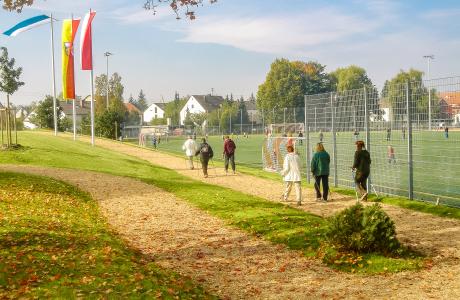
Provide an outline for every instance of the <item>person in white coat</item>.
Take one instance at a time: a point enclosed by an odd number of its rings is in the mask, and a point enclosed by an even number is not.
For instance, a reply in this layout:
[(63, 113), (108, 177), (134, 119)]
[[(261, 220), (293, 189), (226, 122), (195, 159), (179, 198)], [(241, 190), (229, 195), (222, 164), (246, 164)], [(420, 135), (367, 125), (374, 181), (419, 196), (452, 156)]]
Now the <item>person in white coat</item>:
[(293, 185), (295, 186), (297, 204), (301, 205), (302, 200), (301, 185), (300, 156), (294, 152), (294, 148), (292, 145), (288, 145), (287, 148), (288, 154), (284, 157), (283, 169), (281, 172), (281, 174), (285, 183), (285, 191), (283, 195), (284, 201), (287, 201)]
[(188, 164), (190, 169), (192, 170), (194, 169), (193, 158), (197, 150), (197, 145), (195, 141), (195, 140), (192, 139), (192, 136), (188, 136), (188, 138), (184, 143), (182, 147), (182, 148), (185, 152), (185, 153), (188, 158)]

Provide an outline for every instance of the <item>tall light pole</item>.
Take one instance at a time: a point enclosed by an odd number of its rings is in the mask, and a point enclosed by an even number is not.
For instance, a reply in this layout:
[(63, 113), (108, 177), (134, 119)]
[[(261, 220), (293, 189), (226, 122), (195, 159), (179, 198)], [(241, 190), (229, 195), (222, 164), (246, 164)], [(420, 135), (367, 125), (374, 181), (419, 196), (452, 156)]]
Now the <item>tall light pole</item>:
[(106, 69), (107, 83), (107, 87), (106, 104), (106, 108), (108, 111), (109, 105), (109, 56), (111, 56), (114, 54), (108, 51), (104, 53), (104, 55), (106, 58)]
[(431, 83), (429, 81), (431, 80), (430, 73), (430, 66), (431, 60), (434, 60), (434, 55), (430, 54), (432, 55), (427, 55), (423, 56), (427, 61), (427, 76), (429, 96), (428, 110), (429, 110), (428, 115), (429, 127), (428, 125), (430, 132), (432, 128), (431, 113), (431, 86), (430, 88)]

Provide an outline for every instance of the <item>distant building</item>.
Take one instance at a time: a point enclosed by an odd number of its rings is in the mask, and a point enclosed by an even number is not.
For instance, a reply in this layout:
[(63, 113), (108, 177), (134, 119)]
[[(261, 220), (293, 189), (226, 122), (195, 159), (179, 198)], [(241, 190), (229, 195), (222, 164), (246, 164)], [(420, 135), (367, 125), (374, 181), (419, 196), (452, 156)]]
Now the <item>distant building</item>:
[(142, 115), (142, 113), (134, 104), (130, 103), (123, 103), (128, 113), (133, 113), (131, 112), (138, 114), (138, 115)]
[(209, 113), (216, 110), (220, 108), (224, 100), (221, 96), (201, 95), (192, 95), (188, 100), (180, 112), (180, 121), (181, 125), (184, 125), (184, 122), (188, 113), (192, 114), (205, 113)]
[(249, 100), (244, 102), (248, 114), (249, 122), (252, 123), (256, 123), (254, 124), (262, 123), (261, 113), (257, 110), (256, 103), (255, 99), (251, 99)]
[(148, 107), (144, 112), (143, 114), (144, 122), (150, 123), (153, 119), (162, 118), (164, 118), (165, 110), (164, 112), (165, 104), (163, 103), (154, 103)]
[[(85, 117), (89, 117), (90, 115), (90, 107), (88, 107), (86, 101), (82, 100), (74, 100), (76, 101), (75, 105), (76, 111), (76, 124), (80, 124), (83, 118)], [(62, 119), (66, 117), (72, 119), (73, 119), (73, 106), (72, 101), (60, 101), (60, 106), (62, 109), (61, 116), (60, 114), (60, 119)]]

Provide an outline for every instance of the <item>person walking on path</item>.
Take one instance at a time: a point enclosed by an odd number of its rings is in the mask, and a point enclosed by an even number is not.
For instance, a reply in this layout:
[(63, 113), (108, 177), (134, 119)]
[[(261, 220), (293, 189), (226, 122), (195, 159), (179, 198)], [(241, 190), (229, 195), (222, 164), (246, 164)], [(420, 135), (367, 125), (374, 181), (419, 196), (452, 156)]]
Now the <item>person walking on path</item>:
[(225, 164), (224, 164), (226, 176), (228, 173), (229, 161), (234, 175), (236, 171), (235, 162), (235, 154), (236, 146), (233, 140), (228, 136), (226, 136), (224, 143), (223, 149), (223, 153)]
[(323, 142), (324, 136), (323, 132), (322, 131), (321, 129), (319, 133), (319, 138), (320, 142)]
[(449, 130), (450, 129), (446, 126), (444, 130), (444, 134), (446, 139), (448, 139)]
[[(311, 161), (311, 171), (315, 180), (315, 184), (314, 186), (316, 193), (316, 201), (322, 201), (327, 202), (328, 197), (329, 185), (328, 180), (330, 168), (330, 155), (326, 152), (322, 143), (318, 143), (315, 149), (315, 153)], [(323, 192), (322, 196), (320, 191), (321, 182), (322, 182)]]
[(202, 167), (204, 177), (207, 178), (208, 176), (208, 171), (207, 173), (209, 160), (213, 158), (213, 151), (210, 145), (206, 142), (206, 138), (202, 138), (202, 142), (195, 154), (196, 155), (200, 155), (200, 160)]
[(283, 169), (281, 172), (281, 174), (285, 183), (285, 191), (283, 195), (283, 200), (287, 201), (293, 185), (295, 186), (296, 196), (297, 205), (301, 205), (302, 200), (301, 185), (300, 158), (299, 155), (294, 152), (294, 146), (287, 146), (288, 154), (284, 157)]
[(303, 145), (303, 134), (300, 130), (298, 134), (299, 141), (299, 145)]
[(356, 142), (356, 151), (354, 157), (354, 162), (352, 168), (355, 172), (355, 182), (361, 196), (360, 199), (362, 201), (367, 201), (368, 192), (367, 191), (367, 179), (370, 174), (370, 170), (371, 160), (369, 152), (365, 148), (364, 142), (360, 140)]
[(197, 145), (195, 141), (193, 140), (192, 136), (188, 136), (188, 138), (184, 143), (182, 147), (182, 148), (185, 152), (186, 155), (188, 159), (188, 165), (191, 170), (193, 170), (194, 169), (193, 158), (197, 149)]

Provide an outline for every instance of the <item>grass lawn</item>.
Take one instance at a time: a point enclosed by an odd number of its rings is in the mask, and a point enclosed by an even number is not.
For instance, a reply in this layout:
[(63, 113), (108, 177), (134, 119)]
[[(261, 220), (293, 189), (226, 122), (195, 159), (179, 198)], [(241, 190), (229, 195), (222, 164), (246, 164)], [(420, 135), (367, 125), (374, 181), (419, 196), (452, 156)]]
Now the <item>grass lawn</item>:
[(41, 298), (57, 298), (64, 299), (87, 298), (117, 298), (121, 299), (154, 298), (173, 299), (177, 297), (189, 299), (203, 298), (208, 299), (214, 298), (190, 280), (169, 271), (161, 270), (147, 257), (126, 247), (119, 237), (110, 231), (105, 220), (101, 216), (96, 202), (80, 190), (62, 182), (43, 177), (12, 173), (0, 172), (0, 299)]
[[(414, 132), (413, 137), (414, 182), (414, 197), (419, 200), (433, 202), (439, 198), (442, 204), (456, 207), (460, 207), (460, 152), (458, 148), (460, 144), (460, 132), (451, 132), (448, 140), (444, 137), (443, 132)], [(371, 137), (372, 175), (372, 182), (377, 189), (387, 194), (408, 197), (408, 186), (407, 141), (402, 138), (401, 132), (393, 131), (390, 141), (386, 141), (386, 132), (372, 132)], [(352, 174), (350, 169), (355, 149), (353, 135), (349, 132), (339, 132), (337, 136), (337, 182), (340, 187), (353, 188)], [(240, 137), (234, 141), (237, 145), (236, 160), (240, 166), (262, 170), (262, 147), (264, 139), (264, 135), (254, 135), (247, 138)], [(157, 148), (168, 153), (183, 155), (181, 147), (184, 141), (184, 137), (171, 137), (167, 143), (164, 138)], [(221, 156), (223, 143), (221, 136), (210, 136), (209, 141), (214, 150), (216, 161), (222, 161)], [(326, 149), (332, 156), (332, 141), (330, 133), (325, 133), (323, 142)], [(396, 162), (388, 163), (387, 149), (390, 144), (395, 149)], [(317, 133), (311, 133), (310, 138), (311, 148), (319, 141)], [(306, 161), (303, 148), (299, 153), (303, 161)], [(330, 181), (334, 183), (334, 175), (331, 171)], [(271, 173), (260, 171), (259, 175)], [(306, 172), (306, 162), (303, 167)], [(148, 140), (149, 147), (152, 141)]]
[[(174, 171), (152, 165), (144, 161), (97, 147), (92, 147), (88, 144), (24, 131), (20, 136), (20, 141), (26, 148), (21, 151), (4, 152), (0, 158), (0, 163), (20, 163), (98, 171), (123, 176), (137, 178), (166, 190), (191, 203), (213, 215), (225, 220), (230, 224), (273, 242), (287, 245), (291, 249), (302, 250), (306, 256), (312, 257), (317, 256), (322, 257), (325, 252), (330, 253), (332, 249), (325, 247), (325, 239), (326, 219), (277, 203), (272, 202), (253, 196), (225, 188), (204, 183), (181, 175)], [(325, 262), (337, 269), (367, 273), (395, 272), (403, 270), (415, 270), (423, 267), (423, 258), (411, 253), (406, 253), (401, 257), (387, 257), (377, 254), (368, 254), (361, 257), (364, 263), (358, 263), (355, 258), (344, 261), (329, 259)]]

